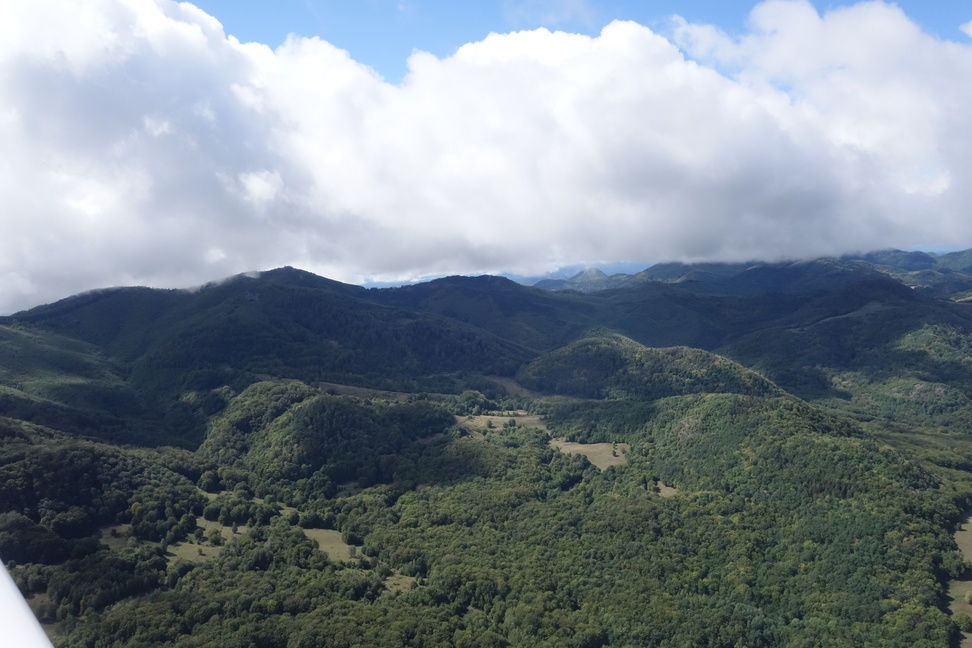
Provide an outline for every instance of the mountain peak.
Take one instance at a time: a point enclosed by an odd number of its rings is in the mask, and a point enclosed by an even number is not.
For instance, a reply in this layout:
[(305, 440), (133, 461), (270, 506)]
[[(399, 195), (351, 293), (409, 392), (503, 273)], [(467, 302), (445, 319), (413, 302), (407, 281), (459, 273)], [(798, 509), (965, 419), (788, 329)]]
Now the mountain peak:
[(608, 275), (596, 267), (591, 267), (583, 270), (571, 277), (570, 281), (581, 282), (601, 281), (608, 278)]

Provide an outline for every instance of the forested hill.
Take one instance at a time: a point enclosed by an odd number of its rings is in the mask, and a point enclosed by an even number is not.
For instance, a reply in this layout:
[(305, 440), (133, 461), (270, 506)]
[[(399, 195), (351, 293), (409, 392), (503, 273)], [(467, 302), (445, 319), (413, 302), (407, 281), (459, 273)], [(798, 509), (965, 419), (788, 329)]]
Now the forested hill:
[(233, 277), (188, 291), (120, 288), (87, 293), (0, 319), (0, 555), (59, 646), (530, 646), (949, 646), (972, 619), (948, 600), (949, 584), (967, 570), (951, 534), (972, 501), (972, 317), (967, 256), (896, 252), (778, 264), (666, 264), (623, 279), (585, 272), (584, 289), (548, 290), (494, 277), (451, 277), (402, 288), (363, 289), (290, 268)]

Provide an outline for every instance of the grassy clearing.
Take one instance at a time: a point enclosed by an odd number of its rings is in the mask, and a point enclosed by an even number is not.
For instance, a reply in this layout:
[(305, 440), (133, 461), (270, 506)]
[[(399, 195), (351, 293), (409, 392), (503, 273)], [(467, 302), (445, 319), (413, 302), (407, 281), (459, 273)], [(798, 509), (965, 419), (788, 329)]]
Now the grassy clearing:
[[(517, 426), (537, 428), (550, 435), (550, 431), (540, 415), (531, 415), (522, 410), (474, 416), (456, 417), (456, 424), (467, 430), (471, 439), (482, 440), (487, 430), (503, 428), (511, 419), (515, 421)], [(552, 438), (549, 446), (567, 454), (583, 454), (594, 465), (603, 471), (611, 466), (623, 465), (627, 464), (626, 454), (630, 449), (629, 443), (609, 443), (587, 444), (569, 442), (561, 438)], [(661, 485), (660, 488), (666, 497), (674, 494), (674, 490)], [(673, 491), (670, 495), (667, 490)]]
[(223, 548), (222, 546), (201, 545), (186, 542), (169, 545), (167, 550), (166, 557), (169, 563), (179, 560), (186, 562), (205, 562), (211, 560), (220, 554)]
[(206, 542), (202, 544), (187, 542), (174, 543), (168, 546), (166, 556), (170, 563), (176, 560), (182, 560), (188, 562), (204, 562), (212, 559), (221, 554), (226, 542), (236, 535), (242, 535), (248, 532), (249, 527), (239, 524), (235, 535), (231, 527), (225, 527), (215, 521), (210, 521), (203, 518), (197, 518), (197, 526), (203, 529), (205, 534), (209, 533), (211, 529), (218, 529), (223, 541), (223, 545), (214, 546)]
[[(951, 583), (948, 594), (950, 599), (949, 608), (949, 612), (953, 615), (959, 612), (964, 612), (972, 615), (972, 605), (966, 602), (965, 597), (968, 592), (972, 590), (972, 580), (956, 580)], [(972, 648), (972, 633), (961, 633), (962, 639), (960, 644), (960, 648)]]
[(342, 534), (338, 531), (326, 529), (304, 529), (304, 533), (310, 538), (314, 540), (318, 543), (319, 549), (327, 555), (329, 559), (336, 561), (343, 561), (350, 562), (360, 557), (357, 548), (347, 544), (343, 540)]
[(628, 443), (608, 443), (586, 444), (567, 441), (561, 438), (552, 438), (549, 443), (550, 447), (568, 454), (581, 454), (587, 457), (590, 462), (603, 471), (611, 466), (627, 465), (627, 459), (625, 455), (631, 449)]
[(48, 606), (50, 600), (48, 594), (35, 594), (25, 599), (27, 604), (41, 625), (42, 630), (53, 644), (61, 635), (61, 623), (52, 617), (48, 616), (41, 616), (40, 611)]
[(414, 577), (402, 575), (396, 572), (392, 572), (394, 573), (383, 581), (387, 593), (393, 595), (408, 590), (416, 580)]
[(966, 518), (955, 533), (954, 536), (956, 542), (965, 559), (972, 561), (972, 520)]
[(106, 545), (112, 550), (118, 550), (123, 548), (127, 543), (131, 533), (131, 524), (120, 524), (101, 528), (100, 531), (100, 541)]
[[(972, 589), (972, 574), (967, 572), (950, 584), (948, 595), (950, 600), (949, 605), (949, 611), (953, 615), (961, 611), (972, 615), (972, 605), (966, 601), (966, 596)], [(968, 516), (959, 527), (954, 536), (957, 545), (966, 561), (972, 560), (972, 525)], [(972, 633), (962, 633), (961, 648), (972, 648)]]
[(964, 612), (972, 614), (972, 605), (966, 602), (965, 595), (972, 590), (972, 580), (957, 580), (952, 582), (949, 591), (950, 602), (949, 607), (951, 613)]
[(673, 487), (668, 486), (659, 479), (656, 483), (658, 490), (658, 494), (662, 497), (672, 497), (678, 494), (678, 490)]
[[(208, 543), (198, 544), (191, 542), (180, 542), (169, 545), (166, 552), (166, 558), (170, 563), (179, 559), (189, 562), (201, 562), (210, 560), (219, 555), (224, 546), (214, 546)], [(105, 544), (113, 551), (123, 549), (127, 544), (131, 536), (131, 524), (118, 524), (100, 529), (100, 541)], [(218, 529), (225, 545), (234, 535), (231, 527), (224, 527), (217, 522), (197, 517), (197, 526), (203, 529), (206, 534), (212, 529)], [(237, 534), (245, 534), (248, 530), (248, 526), (237, 526)]]
[(521, 409), (514, 411), (474, 416), (455, 416), (456, 424), (472, 432), (480, 432), (484, 430), (501, 428), (509, 422), (511, 418), (516, 421), (516, 426), (538, 428), (549, 433), (549, 431), (540, 415), (531, 415)]
[(212, 529), (217, 529), (219, 530), (224, 542), (228, 541), (235, 535), (247, 533), (249, 529), (249, 527), (245, 525), (237, 525), (237, 532), (234, 534), (232, 527), (228, 527), (222, 526), (219, 522), (207, 520), (203, 518), (197, 518), (197, 525), (203, 529), (206, 534)]

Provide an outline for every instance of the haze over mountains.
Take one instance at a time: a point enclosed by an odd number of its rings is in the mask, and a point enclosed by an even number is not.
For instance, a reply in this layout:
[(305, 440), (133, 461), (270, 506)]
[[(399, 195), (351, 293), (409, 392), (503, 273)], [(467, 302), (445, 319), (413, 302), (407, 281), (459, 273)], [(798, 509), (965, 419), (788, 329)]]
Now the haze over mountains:
[(579, 274), (550, 290), (491, 276), (451, 277), (397, 288), (365, 289), (288, 267), (227, 278), (192, 290), (117, 288), (89, 292), (0, 319), (0, 556), (59, 646), (615, 646), (948, 646), (972, 620), (947, 593), (963, 583), (966, 562), (951, 536), (972, 496), (972, 254), (887, 253), (786, 263), (657, 265), (634, 275)]
[[(666, 263), (653, 265), (639, 272), (604, 272), (605, 266), (583, 268), (573, 275), (544, 277), (528, 282), (539, 287), (554, 290), (575, 290), (581, 292), (591, 292), (627, 286), (651, 280), (673, 282), (728, 279), (735, 277), (746, 271), (761, 272), (760, 268), (782, 268), (792, 264), (750, 262), (746, 263), (714, 263), (700, 264)], [(841, 261), (862, 266), (869, 265), (880, 271), (901, 279), (905, 284), (926, 289), (933, 285), (946, 284), (957, 287), (965, 284), (972, 269), (972, 258), (968, 250), (939, 254), (916, 251), (884, 250), (861, 255), (842, 256)], [(951, 288), (942, 288), (942, 294), (946, 296)]]

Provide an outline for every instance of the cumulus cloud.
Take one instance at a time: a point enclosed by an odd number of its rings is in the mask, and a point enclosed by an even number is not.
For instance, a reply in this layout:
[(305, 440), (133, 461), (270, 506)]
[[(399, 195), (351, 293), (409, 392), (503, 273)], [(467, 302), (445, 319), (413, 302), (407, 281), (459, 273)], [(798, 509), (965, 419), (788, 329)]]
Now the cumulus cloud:
[[(927, 35), (894, 5), (870, 1), (821, 14), (803, 0), (769, 0), (754, 8), (747, 33), (733, 39), (712, 27), (677, 21), (667, 37), (631, 22), (609, 23), (597, 37), (540, 30), (490, 35), (444, 59), (417, 52), (401, 85), (388, 84), (345, 52), (320, 39), (292, 38), (275, 50), (227, 37), (218, 22), (190, 4), (161, 0), (89, 0), (81, 4), (39, 0), (0, 5), (0, 264), (0, 313), (92, 288), (117, 284), (192, 285), (232, 273), (292, 264), (344, 281), (391, 280), (458, 272), (540, 272), (562, 264), (622, 260), (733, 260), (805, 257), (893, 246), (971, 246), (972, 146), (968, 105), (972, 104), (972, 46)], [(550, 7), (585, 7), (581, 2), (558, 2)]]

